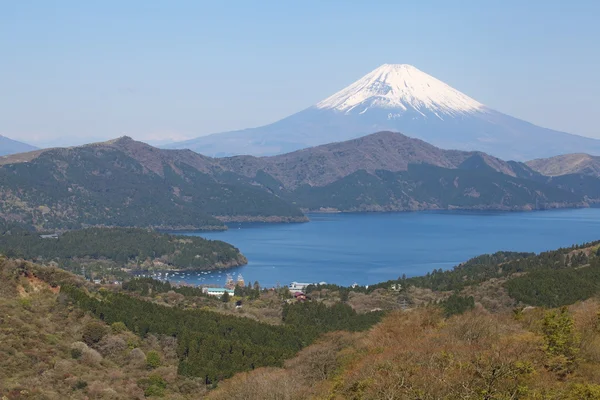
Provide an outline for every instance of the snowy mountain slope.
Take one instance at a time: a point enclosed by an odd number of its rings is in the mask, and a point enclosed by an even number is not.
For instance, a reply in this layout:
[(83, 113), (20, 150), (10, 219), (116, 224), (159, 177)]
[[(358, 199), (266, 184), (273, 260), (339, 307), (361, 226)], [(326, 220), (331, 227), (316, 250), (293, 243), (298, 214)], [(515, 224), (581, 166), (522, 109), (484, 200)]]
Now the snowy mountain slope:
[(0, 156), (8, 155), (36, 150), (37, 148), (33, 146), (20, 142), (11, 139), (4, 136), (0, 135)]
[(363, 114), (374, 108), (391, 109), (399, 109), (404, 112), (415, 111), (425, 116), (424, 112), (433, 113), (442, 120), (442, 115), (455, 116), (483, 110), (485, 106), (438, 80), (409, 65), (404, 64), (398, 65), (384, 64), (351, 85), (317, 104), (316, 107), (320, 109), (332, 109), (346, 113), (354, 113)]
[(412, 66), (404, 64), (384, 64), (347, 87), (309, 108), (274, 123), (261, 127), (210, 135), (187, 141), (170, 144), (165, 148), (187, 148), (206, 155), (217, 156), (248, 154), (260, 156), (278, 154), (327, 143), (347, 140), (382, 130), (401, 132), (409, 136), (424, 140), (438, 147), (472, 151), (478, 150), (506, 159), (525, 160), (554, 156), (559, 154), (583, 152), (600, 155), (600, 141), (540, 127), (491, 109), (444, 83)]

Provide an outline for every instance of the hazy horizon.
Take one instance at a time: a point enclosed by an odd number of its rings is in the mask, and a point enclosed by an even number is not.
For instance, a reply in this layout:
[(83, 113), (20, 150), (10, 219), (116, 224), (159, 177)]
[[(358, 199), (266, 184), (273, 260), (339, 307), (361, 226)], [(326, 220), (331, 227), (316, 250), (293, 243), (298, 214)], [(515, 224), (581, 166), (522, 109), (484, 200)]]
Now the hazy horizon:
[(369, 4), (309, 1), (294, 5), (268, 1), (254, 4), (236, 1), (224, 4), (184, 1), (173, 4), (132, 1), (125, 4), (114, 1), (92, 4), (69, 1), (52, 4), (40, 1), (7, 3), (0, 6), (0, 48), (3, 58), (0, 88), (11, 95), (0, 97), (0, 135), (39, 146), (72, 145), (105, 140), (125, 135), (153, 143), (188, 139), (208, 134), (265, 125), (312, 106), (384, 63), (408, 63), (494, 109), (544, 127), (600, 139), (595, 118), (598, 101), (595, 95), (600, 89), (600, 54), (591, 51), (600, 32), (594, 18), (600, 14), (600, 4), (581, 0), (566, 4), (558, 1), (521, 3), (516, 1), (488, 4), (484, 9), (476, 1), (465, 1), (460, 8), (442, 1), (403, 3), (373, 2)]

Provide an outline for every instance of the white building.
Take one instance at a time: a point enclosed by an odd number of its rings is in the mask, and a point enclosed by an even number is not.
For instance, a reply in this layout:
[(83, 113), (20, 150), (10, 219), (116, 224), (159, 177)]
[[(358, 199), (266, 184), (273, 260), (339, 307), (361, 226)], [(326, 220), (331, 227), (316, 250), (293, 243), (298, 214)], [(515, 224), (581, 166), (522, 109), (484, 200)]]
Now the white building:
[(288, 285), (290, 292), (297, 292), (302, 291), (308, 286), (312, 284), (313, 283), (305, 283), (293, 282)]
[(222, 297), (226, 292), (231, 296), (235, 295), (234, 294), (234, 290), (223, 288), (207, 288), (205, 287), (202, 289), (204, 294), (205, 293), (211, 296), (220, 297)]

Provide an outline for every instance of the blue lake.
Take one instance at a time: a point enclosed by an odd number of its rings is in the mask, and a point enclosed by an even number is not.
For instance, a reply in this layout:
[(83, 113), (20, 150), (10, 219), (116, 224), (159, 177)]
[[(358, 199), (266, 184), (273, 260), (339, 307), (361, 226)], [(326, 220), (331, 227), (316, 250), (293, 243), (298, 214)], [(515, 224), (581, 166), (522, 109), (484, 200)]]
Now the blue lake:
[(398, 213), (317, 214), (308, 215), (312, 222), (300, 224), (232, 224), (227, 232), (191, 232), (184, 233), (227, 242), (239, 248), (249, 261), (248, 265), (226, 271), (202, 274), (192, 273), (168, 277), (174, 282), (182, 281), (193, 284), (224, 284), (227, 273), (242, 274), (246, 281), (259, 281), (262, 286), (286, 285), (291, 282), (325, 282), (346, 285), (354, 283), (365, 285), (396, 278), (404, 274), (408, 276), (422, 275), (434, 269), (448, 269), (474, 256), (504, 250), (538, 252), (600, 239), (600, 208), (527, 212), (458, 212), (449, 211)]

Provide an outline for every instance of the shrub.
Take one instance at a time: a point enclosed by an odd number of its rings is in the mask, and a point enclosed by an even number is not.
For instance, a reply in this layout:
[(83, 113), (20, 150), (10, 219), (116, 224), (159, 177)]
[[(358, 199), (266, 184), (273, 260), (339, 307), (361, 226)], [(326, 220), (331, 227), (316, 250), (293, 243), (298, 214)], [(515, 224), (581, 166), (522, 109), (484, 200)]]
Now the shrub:
[(155, 351), (149, 351), (147, 355), (146, 356), (146, 364), (149, 368), (153, 369), (158, 368), (161, 364), (161, 359), (159, 354)]
[(74, 359), (80, 359), (82, 355), (82, 353), (81, 349), (76, 348), (72, 348), (71, 351), (71, 357)]
[(146, 360), (146, 356), (142, 350), (138, 348), (135, 348), (129, 352), (129, 359), (131, 363), (135, 365), (140, 366), (144, 364)]
[(28, 297), (24, 297), (19, 299), (19, 304), (24, 308), (29, 310), (30, 308), (31, 310), (32, 303), (31, 298)]
[(119, 336), (115, 335), (107, 335), (99, 342), (97, 347), (103, 356), (113, 356), (118, 355), (124, 352), (128, 348), (127, 344), (123, 338)]
[(167, 384), (163, 377), (156, 373), (152, 373), (148, 378), (148, 383), (151, 385), (158, 386), (156, 387), (166, 388)]
[(148, 397), (153, 396), (159, 397), (163, 397), (165, 393), (163, 392), (165, 392), (164, 388), (162, 388), (157, 386), (151, 385), (144, 391), (144, 395)]
[(103, 359), (100, 353), (93, 349), (90, 348), (86, 348), (88, 349), (83, 350), (82, 354), (81, 359), (82, 362), (90, 366), (94, 366), (100, 363)]
[(46, 336), (46, 340), (49, 344), (54, 345), (58, 344), (59, 342), (59, 337), (56, 335), (51, 334), (47, 334)]
[(594, 384), (589, 384), (575, 384), (572, 388), (569, 393), (569, 400), (600, 400), (600, 385)]
[(88, 345), (92, 345), (99, 342), (107, 333), (107, 328), (104, 324), (94, 321), (86, 324), (83, 330), (82, 337), (83, 341)]
[(80, 379), (76, 381), (72, 388), (74, 389), (72, 390), (78, 390), (85, 389), (88, 385), (89, 384), (85, 381)]
[(455, 293), (440, 303), (446, 317), (463, 313), (474, 308), (475, 304), (473, 296), (468, 297), (459, 295)]
[(573, 371), (577, 361), (577, 356), (579, 349), (579, 339), (574, 329), (574, 322), (566, 307), (562, 307), (559, 311), (550, 311), (546, 313), (542, 322), (542, 330), (545, 342), (544, 350), (548, 358), (547, 367), (561, 376), (565, 376)]
[(71, 346), (71, 357), (74, 359), (80, 359), (83, 354), (84, 350), (88, 350), (88, 346), (85, 343), (81, 342), (73, 342)]
[(142, 387), (145, 387), (144, 394), (149, 397), (150, 396), (163, 397), (167, 384), (165, 380), (159, 374), (153, 373), (148, 378), (140, 380), (139, 383)]
[(111, 325), (112, 332), (116, 334), (121, 333), (127, 331), (127, 327), (126, 326), (124, 323), (119, 321), (112, 324)]

